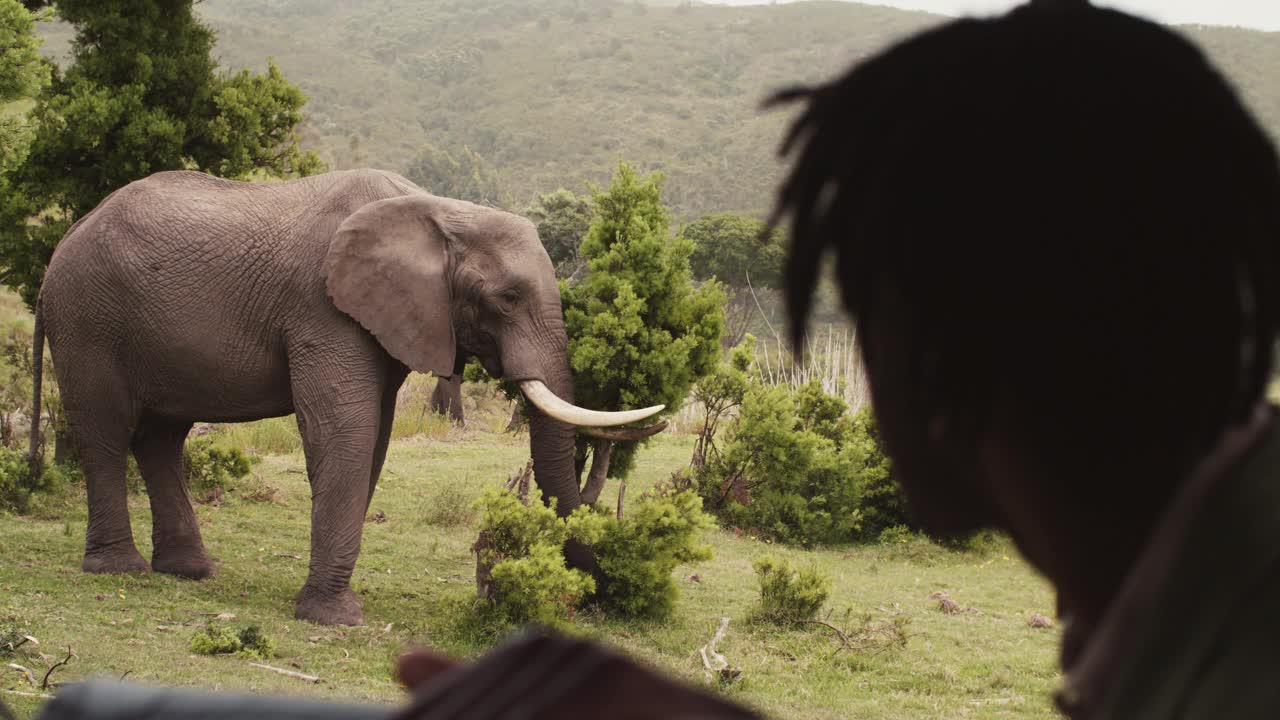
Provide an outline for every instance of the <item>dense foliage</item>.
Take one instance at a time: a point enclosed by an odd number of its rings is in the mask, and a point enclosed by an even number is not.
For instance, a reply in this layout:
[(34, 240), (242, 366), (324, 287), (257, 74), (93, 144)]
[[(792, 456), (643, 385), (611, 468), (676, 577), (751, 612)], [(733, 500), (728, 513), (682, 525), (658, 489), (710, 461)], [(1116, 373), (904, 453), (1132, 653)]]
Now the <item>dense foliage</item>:
[(569, 518), (559, 519), (554, 509), (554, 500), (548, 504), (541, 502), (537, 490), (533, 502), (524, 503), (512, 492), (489, 489), (475, 504), (482, 516), (481, 540), (476, 547), (481, 565), (488, 568), (488, 590), (482, 590), (502, 617), (515, 624), (534, 622), (548, 626), (560, 625), (572, 617), (586, 596), (595, 590), (595, 581), (589, 574), (567, 567), (562, 548), (571, 536), (587, 544), (600, 537), (600, 523), (588, 507), (579, 508)]
[[(753, 531), (782, 542), (810, 546), (827, 543), (874, 540), (886, 528), (908, 524), (904, 499), (893, 478), (891, 464), (881, 447), (870, 410), (851, 415), (843, 398), (826, 393), (816, 379), (794, 389), (764, 383), (750, 374), (750, 352), (755, 340), (749, 336), (694, 393), (706, 410), (694, 456), (692, 481), (708, 508), (729, 525)], [(736, 413), (722, 437), (717, 436), (720, 423), (732, 412)]]
[(405, 176), (411, 181), (433, 194), (493, 207), (505, 207), (509, 201), (498, 177), (471, 148), (463, 146), (456, 156), (446, 150), (426, 143), (409, 165)]
[[(481, 539), (476, 546), (481, 566), (488, 568), (487, 590), (480, 590), (504, 619), (515, 624), (534, 622), (550, 626), (564, 625), (582, 604), (592, 599), (607, 612), (627, 617), (663, 618), (669, 614), (678, 595), (671, 573), (678, 564), (709, 558), (711, 549), (697, 542), (702, 530), (711, 526), (711, 519), (701, 511), (701, 500), (690, 491), (666, 497), (645, 497), (631, 515), (621, 520), (599, 507), (582, 506), (567, 518), (560, 518), (536, 497), (526, 504), (510, 491), (489, 490), (476, 504), (482, 514)], [(593, 547), (605, 582), (598, 595), (594, 578), (565, 564), (562, 547), (570, 537)]]
[(786, 253), (780, 229), (763, 239), (766, 223), (756, 218), (735, 213), (716, 213), (703, 216), (683, 227), (681, 234), (692, 243), (691, 268), (695, 277), (701, 280), (716, 278), (732, 288), (745, 288), (749, 283), (756, 288), (781, 288), (783, 262)]
[(191, 651), (200, 655), (210, 655), (233, 654), (260, 660), (274, 657), (276, 649), (274, 641), (263, 634), (258, 626), (250, 625), (237, 632), (230, 627), (211, 622), (193, 636), (190, 645)]
[(220, 493), (230, 488), (235, 482), (247, 476), (250, 471), (250, 460), (240, 449), (218, 445), (211, 436), (190, 438), (184, 445), (183, 456), (183, 472), (188, 489), (198, 497), (207, 496), (212, 493)]
[(5, 112), (4, 105), (26, 98), (34, 97), (49, 81), (49, 68), (39, 55), (40, 40), (35, 33), (35, 17), (17, 0), (0, 0), (0, 183), (4, 183), (3, 174), (21, 163), (29, 138), (29, 127), (20, 113)]
[(553, 192), (538, 195), (522, 213), (536, 224), (540, 240), (556, 269), (556, 275), (560, 278), (572, 278), (585, 266), (579, 255), (579, 248), (593, 220), (595, 211), (591, 198), (577, 195), (561, 187)]
[(162, 170), (196, 169), (227, 177), (244, 178), (260, 172), (269, 175), (309, 174), (324, 167), (315, 154), (300, 151), (294, 133), (306, 97), (270, 61), (265, 76), (246, 72), (221, 74), (213, 57), (214, 33), (195, 16), (191, 2), (58, 0), (55, 10), (76, 32), (71, 46), (74, 62), (39, 94), (31, 114), (32, 136), (26, 157), (7, 171), (8, 199), (0, 209), (0, 264), (6, 281), (31, 306), (54, 246), (68, 227), (114, 191), (132, 181)]
[[(671, 412), (682, 406), (693, 383), (715, 369), (723, 330), (723, 294), (715, 282), (694, 289), (687, 260), (692, 249), (687, 240), (669, 237), (669, 214), (661, 202), (661, 175), (639, 176), (633, 168), (622, 162), (609, 189), (593, 191), (596, 216), (579, 250), (590, 271), (577, 285), (560, 285), (568, 336), (568, 357), (575, 376), (576, 401), (585, 407), (627, 409), (662, 404)], [(624, 444), (615, 449), (609, 471), (611, 477), (623, 477), (632, 467), (634, 444)], [(579, 440), (579, 457), (586, 454), (588, 440)]]
[(678, 565), (712, 558), (711, 547), (697, 543), (703, 529), (713, 527), (713, 520), (702, 511), (700, 498), (692, 492), (682, 492), (667, 498), (645, 497), (633, 512), (621, 520), (604, 514), (604, 532), (595, 546), (597, 558), (607, 582), (597, 599), (608, 612), (628, 617), (664, 618), (672, 612), (678, 593), (672, 574)]

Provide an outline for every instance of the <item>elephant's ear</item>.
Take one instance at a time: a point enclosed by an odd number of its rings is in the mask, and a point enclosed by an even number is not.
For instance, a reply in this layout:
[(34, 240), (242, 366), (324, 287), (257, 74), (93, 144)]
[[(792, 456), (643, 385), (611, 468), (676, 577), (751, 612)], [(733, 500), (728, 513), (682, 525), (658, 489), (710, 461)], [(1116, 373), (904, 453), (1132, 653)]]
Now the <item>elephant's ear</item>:
[(451, 284), (448, 277), (450, 243), (435, 215), (432, 196), (409, 195), (369, 203), (344, 220), (333, 238), (324, 264), (326, 290), (337, 307), (374, 335), (380, 344), (394, 357), (415, 371), (447, 376), (454, 373), (456, 346), (451, 309)]

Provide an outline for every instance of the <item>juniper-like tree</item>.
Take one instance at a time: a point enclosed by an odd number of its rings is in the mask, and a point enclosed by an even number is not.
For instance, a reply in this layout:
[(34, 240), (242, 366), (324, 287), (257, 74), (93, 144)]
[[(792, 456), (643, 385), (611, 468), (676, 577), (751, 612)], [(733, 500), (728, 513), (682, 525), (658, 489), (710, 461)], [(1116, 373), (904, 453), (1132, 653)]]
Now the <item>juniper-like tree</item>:
[[(596, 215), (579, 250), (589, 270), (576, 286), (561, 281), (570, 363), (574, 372), (577, 403), (585, 407), (635, 408), (664, 403), (669, 415), (681, 406), (694, 383), (717, 366), (723, 329), (723, 293), (716, 281), (694, 287), (688, 262), (693, 247), (687, 239), (670, 237), (668, 212), (661, 202), (661, 174), (640, 177), (632, 167), (621, 162), (608, 190), (592, 189)], [(608, 441), (597, 442), (589, 481), (624, 476), (633, 468), (636, 442), (623, 443), (614, 449)], [(579, 468), (584, 466), (592, 442), (581, 437), (578, 447)]]

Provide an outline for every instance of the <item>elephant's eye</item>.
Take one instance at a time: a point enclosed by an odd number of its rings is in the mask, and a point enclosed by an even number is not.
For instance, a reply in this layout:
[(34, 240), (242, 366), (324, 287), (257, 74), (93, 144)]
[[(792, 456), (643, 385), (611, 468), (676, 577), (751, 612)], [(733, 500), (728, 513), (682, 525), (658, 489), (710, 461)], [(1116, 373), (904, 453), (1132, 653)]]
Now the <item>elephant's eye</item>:
[(498, 293), (498, 302), (499, 306), (505, 313), (514, 310), (515, 306), (519, 299), (519, 294), (513, 287)]

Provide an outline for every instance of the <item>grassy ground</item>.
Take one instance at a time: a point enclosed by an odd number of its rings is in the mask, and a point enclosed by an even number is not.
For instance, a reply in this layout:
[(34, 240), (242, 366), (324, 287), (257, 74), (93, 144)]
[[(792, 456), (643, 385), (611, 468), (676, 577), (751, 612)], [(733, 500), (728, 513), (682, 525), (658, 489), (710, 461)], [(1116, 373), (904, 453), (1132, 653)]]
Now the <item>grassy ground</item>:
[[(46, 504), (39, 518), (0, 517), (0, 614), (13, 616), (42, 643), (40, 649), (53, 659), (71, 645), (78, 658), (54, 676), (65, 682), (100, 673), (142, 682), (213, 689), (298, 694), (382, 703), (402, 698), (391, 672), (396, 654), (415, 642), (471, 658), (497, 642), (473, 619), (474, 561), (468, 550), (477, 533), (468, 502), (518, 469), (527, 456), (526, 442), (482, 427), (395, 441), (371, 511), (387, 519), (367, 524), (354, 586), (365, 602), (366, 627), (339, 629), (313, 626), (292, 618), (292, 597), (305, 579), (310, 498), (299, 451), (268, 456), (255, 466), (255, 501), (233, 492), (222, 505), (197, 508), (209, 550), (220, 566), (216, 578), (197, 583), (160, 575), (90, 576), (78, 571), (85, 527), (84, 500), (73, 491), (63, 506)], [(724, 530), (708, 533), (716, 559), (678, 570), (682, 595), (673, 618), (661, 623), (625, 623), (586, 614), (579, 623), (588, 633), (690, 682), (711, 684), (695, 651), (710, 639), (721, 616), (734, 618), (720, 650), (743, 675), (723, 692), (779, 718), (1054, 718), (1047, 696), (1058, 681), (1055, 665), (1056, 630), (1033, 630), (1026, 621), (1032, 613), (1052, 614), (1050, 589), (1001, 543), (980, 552), (954, 553), (915, 539), (892, 547), (842, 548), (810, 552), (777, 548)], [(801, 632), (753, 629), (743, 622), (758, 592), (750, 561), (766, 549), (818, 565), (836, 577), (831, 609), (910, 618), (907, 647), (860, 655), (834, 652), (833, 635), (821, 627)], [(237, 627), (256, 622), (279, 644), (275, 666), (295, 667), (325, 680), (313, 686), (249, 667), (243, 658), (194, 656), (189, 639), (213, 614), (232, 613)], [(673, 435), (647, 449), (626, 496), (633, 503), (643, 489), (688, 461), (690, 438)], [(144, 555), (149, 555), (150, 520), (144, 495), (131, 499), (135, 537)], [(943, 615), (928, 595), (942, 589), (975, 614)], [(22, 650), (15, 661), (42, 673), (49, 661)], [(22, 717), (34, 713), (37, 701), (3, 695)], [(0, 688), (25, 689), (18, 673), (5, 671)]]

